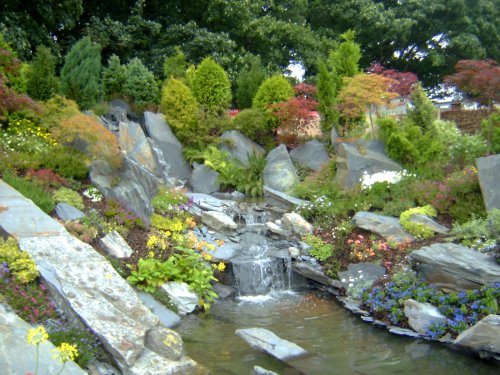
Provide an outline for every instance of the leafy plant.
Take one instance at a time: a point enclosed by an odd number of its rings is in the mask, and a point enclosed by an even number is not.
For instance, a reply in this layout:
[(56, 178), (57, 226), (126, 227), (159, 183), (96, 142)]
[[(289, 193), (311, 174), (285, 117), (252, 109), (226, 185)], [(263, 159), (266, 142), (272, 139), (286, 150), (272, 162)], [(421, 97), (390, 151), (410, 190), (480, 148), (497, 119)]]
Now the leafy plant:
[(323, 262), (324, 262), (333, 255), (333, 249), (331, 245), (325, 242), (320, 238), (312, 234), (307, 234), (303, 239), (304, 242), (311, 246), (308, 250), (311, 255), (315, 258)]
[(0, 262), (7, 264), (10, 273), (21, 283), (28, 283), (36, 279), (39, 275), (37, 267), (35, 263), (27, 252), (20, 250), (15, 239), (11, 238), (4, 240), (0, 239)]
[(97, 228), (91, 224), (86, 220), (82, 223), (77, 221), (69, 221), (64, 223), (64, 227), (74, 236), (82, 241), (87, 243), (91, 243), (95, 239), (96, 239), (99, 233)]
[(156, 212), (160, 214), (176, 213), (184, 211), (188, 209), (190, 202), (187, 196), (182, 193), (181, 191), (172, 189), (161, 189), (159, 193), (152, 199), (151, 203)]
[(68, 181), (50, 169), (41, 169), (36, 171), (30, 168), (26, 173), (26, 178), (33, 180), (45, 187), (49, 187), (50, 186), (55, 187), (68, 186)]
[(427, 205), (427, 206), (411, 208), (401, 213), (400, 218), (400, 222), (404, 229), (414, 236), (418, 238), (428, 238), (434, 236), (434, 231), (430, 228), (419, 222), (414, 222), (410, 221), (411, 217), (416, 214), (425, 215), (429, 217), (435, 217), (437, 214), (436, 210), (432, 205)]
[(53, 197), (55, 202), (58, 203), (64, 202), (82, 211), (85, 207), (83, 200), (79, 193), (71, 189), (64, 187), (62, 187), (57, 190), (53, 192)]
[(66, 178), (81, 179), (85, 178), (89, 172), (89, 168), (87, 164), (87, 157), (82, 153), (74, 149), (70, 149), (60, 146), (52, 148), (51, 152), (45, 152), (38, 155), (40, 165), (48, 169), (51, 169), (58, 174)]
[(68, 343), (76, 346), (78, 351), (78, 355), (75, 361), (80, 367), (85, 368), (90, 360), (98, 356), (100, 344), (96, 336), (93, 335), (90, 331), (81, 329), (71, 328), (60, 325), (56, 325), (52, 326), (49, 326), (48, 331), (49, 339), (56, 347), (64, 343)]
[(27, 198), (32, 200), (40, 209), (47, 213), (51, 213), (55, 207), (55, 203), (51, 195), (39, 185), (31, 181), (21, 178), (17, 177), (10, 173), (3, 173), (3, 180)]

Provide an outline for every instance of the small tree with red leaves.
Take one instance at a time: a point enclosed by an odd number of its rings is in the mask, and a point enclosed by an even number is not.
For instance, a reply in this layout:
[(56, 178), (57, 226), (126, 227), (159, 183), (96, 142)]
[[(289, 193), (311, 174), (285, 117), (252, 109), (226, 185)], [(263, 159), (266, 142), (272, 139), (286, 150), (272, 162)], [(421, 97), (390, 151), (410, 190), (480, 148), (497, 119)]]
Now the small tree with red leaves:
[(478, 99), (481, 103), (491, 105), (492, 101), (500, 101), (500, 68), (496, 61), (492, 60), (460, 60), (455, 66), (456, 73), (445, 77), (445, 84), (456, 87), (460, 90)]
[(311, 127), (311, 122), (315, 116), (313, 112), (317, 109), (318, 103), (315, 99), (316, 92), (316, 88), (312, 85), (301, 83), (294, 87), (295, 96), (284, 102), (278, 103), (271, 106), (273, 110), (273, 116), (278, 119), (280, 124), (277, 130), (277, 137), (278, 143), (282, 143), (290, 148), (294, 148), (298, 146), (302, 143), (302, 136), (304, 131)]
[(402, 72), (395, 70), (391, 69), (387, 69), (382, 65), (378, 63), (374, 63), (368, 68), (367, 72), (380, 75), (395, 80), (389, 87), (389, 91), (397, 93), (401, 96), (406, 96), (410, 95), (416, 85), (418, 81), (417, 75), (411, 72)]

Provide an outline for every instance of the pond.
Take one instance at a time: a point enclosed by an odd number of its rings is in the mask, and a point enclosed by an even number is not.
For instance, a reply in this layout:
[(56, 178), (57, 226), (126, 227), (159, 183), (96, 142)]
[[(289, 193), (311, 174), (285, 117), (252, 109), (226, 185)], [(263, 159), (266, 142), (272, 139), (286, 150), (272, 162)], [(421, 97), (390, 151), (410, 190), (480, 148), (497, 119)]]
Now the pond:
[[(282, 291), (260, 296), (247, 296), (229, 300), (216, 302), (208, 313), (188, 315), (176, 329), (182, 335), (189, 356), (210, 370), (211, 375), (250, 374), (253, 367), (257, 365), (280, 374), (309, 374), (313, 375), (338, 374), (364, 374), (368, 375), (389, 374), (461, 374), (499, 374), (500, 366), (436, 343), (391, 334), (383, 329), (364, 322), (343, 308), (329, 295), (324, 295), (301, 287), (301, 292)], [(290, 366), (253, 349), (234, 333), (236, 329), (253, 327), (267, 328), (282, 338), (298, 344), (309, 352), (309, 356), (290, 361)]]

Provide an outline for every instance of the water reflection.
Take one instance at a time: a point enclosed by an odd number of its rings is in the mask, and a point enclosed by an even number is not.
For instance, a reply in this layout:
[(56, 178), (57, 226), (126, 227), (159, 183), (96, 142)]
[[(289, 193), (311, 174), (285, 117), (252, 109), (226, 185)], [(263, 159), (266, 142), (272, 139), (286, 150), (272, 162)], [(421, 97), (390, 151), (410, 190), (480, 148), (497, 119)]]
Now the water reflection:
[[(383, 375), (388, 374), (421, 374), (427, 372), (433, 375), (498, 374), (500, 370), (499, 366), (451, 350), (441, 345), (419, 340), (393, 335), (380, 328), (365, 323), (342, 308), (335, 301), (313, 293), (292, 293), (288, 292), (265, 297), (249, 297), (231, 301), (221, 301), (214, 304), (210, 313), (202, 315), (191, 315), (185, 318), (178, 330), (185, 340), (188, 354), (200, 363), (210, 369), (212, 374), (249, 374), (253, 366), (257, 365), (280, 374), (306, 374), (310, 375), (349, 374)], [(241, 339), (234, 334), (235, 329), (257, 327), (269, 329), (282, 338), (293, 342), (306, 349), (311, 355), (305, 358), (300, 358), (285, 364), (251, 348)]]

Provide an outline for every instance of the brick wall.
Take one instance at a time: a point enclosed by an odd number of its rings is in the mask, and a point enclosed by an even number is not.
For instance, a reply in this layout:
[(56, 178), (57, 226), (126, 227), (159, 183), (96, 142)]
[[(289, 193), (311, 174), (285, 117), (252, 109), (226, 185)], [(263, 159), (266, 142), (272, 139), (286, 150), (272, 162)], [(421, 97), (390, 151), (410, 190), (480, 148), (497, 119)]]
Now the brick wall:
[(440, 113), (440, 118), (444, 120), (453, 121), (457, 124), (457, 127), (465, 133), (473, 134), (481, 131), (481, 121), (488, 116), (495, 110), (491, 109), (478, 109), (476, 110), (452, 110)]

